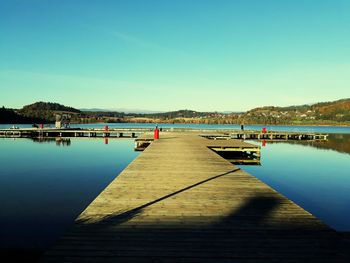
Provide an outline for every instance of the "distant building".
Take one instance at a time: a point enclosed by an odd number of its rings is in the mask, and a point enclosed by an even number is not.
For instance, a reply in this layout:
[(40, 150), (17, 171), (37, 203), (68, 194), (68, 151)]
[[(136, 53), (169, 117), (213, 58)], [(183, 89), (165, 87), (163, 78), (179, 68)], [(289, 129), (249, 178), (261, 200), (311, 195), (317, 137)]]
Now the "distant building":
[(56, 115), (55, 127), (58, 129), (65, 128), (69, 128), (70, 126), (70, 120), (71, 116), (70, 114), (66, 114), (62, 113), (63, 114), (56, 114)]

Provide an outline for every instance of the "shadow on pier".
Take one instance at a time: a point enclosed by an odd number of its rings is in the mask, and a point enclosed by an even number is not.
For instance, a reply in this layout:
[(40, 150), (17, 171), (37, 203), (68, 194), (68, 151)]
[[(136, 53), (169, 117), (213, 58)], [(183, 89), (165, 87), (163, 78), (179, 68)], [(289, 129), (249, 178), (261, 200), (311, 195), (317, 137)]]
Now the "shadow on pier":
[(346, 250), (348, 246), (339, 233), (330, 229), (322, 224), (315, 224), (314, 218), (299, 221), (292, 215), (284, 220), (276, 220), (271, 216), (285, 200), (263, 192), (251, 197), (239, 208), (224, 216), (174, 216), (170, 213), (163, 216), (150, 216), (145, 212), (148, 208), (195, 188), (210, 181), (215, 180), (233, 172), (231, 171), (199, 182), (122, 213), (109, 216), (95, 223), (82, 220), (77, 222), (72, 231), (63, 237), (54, 248), (47, 253), (44, 262), (169, 262), (322, 262), (348, 262), (348, 256)]

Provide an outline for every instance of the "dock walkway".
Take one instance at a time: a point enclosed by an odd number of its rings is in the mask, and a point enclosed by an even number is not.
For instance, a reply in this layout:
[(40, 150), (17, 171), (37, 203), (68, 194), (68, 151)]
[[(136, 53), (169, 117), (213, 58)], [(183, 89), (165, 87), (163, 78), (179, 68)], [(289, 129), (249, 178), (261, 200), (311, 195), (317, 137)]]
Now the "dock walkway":
[(224, 159), (208, 148), (214, 142), (194, 134), (169, 133), (169, 132), (146, 148), (80, 215), (72, 228), (45, 255), (43, 262), (234, 262), (343, 262), (342, 248), (343, 244), (339, 235), (312, 215), (256, 178)]

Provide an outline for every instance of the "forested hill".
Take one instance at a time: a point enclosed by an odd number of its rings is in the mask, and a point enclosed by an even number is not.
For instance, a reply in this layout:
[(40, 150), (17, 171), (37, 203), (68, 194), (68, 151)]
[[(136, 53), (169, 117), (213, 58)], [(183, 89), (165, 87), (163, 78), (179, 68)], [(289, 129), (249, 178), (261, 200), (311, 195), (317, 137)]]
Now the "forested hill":
[(24, 106), (22, 109), (18, 110), (18, 114), (19, 114), (26, 117), (43, 119), (47, 121), (51, 122), (55, 121), (55, 114), (59, 112), (65, 112), (75, 114), (79, 114), (81, 111), (72, 107), (65, 106), (57, 103), (45, 102), (37, 102), (32, 104)]
[(343, 99), (331, 102), (325, 102), (308, 105), (291, 106), (287, 107), (266, 106), (253, 109), (246, 112), (234, 113), (206, 112), (199, 112), (191, 110), (181, 110), (168, 112), (143, 114), (137, 113), (128, 113), (108, 111), (83, 111), (56, 103), (44, 102), (39, 102), (25, 106), (22, 109), (14, 110), (2, 108), (0, 112), (0, 123), (15, 123), (54, 122), (56, 113), (70, 113), (72, 123), (118, 122), (140, 122), (163, 123), (195, 123), (218, 124), (274, 124), (291, 125), (295, 124), (306, 125), (337, 125), (341, 124), (350, 125), (350, 99)]
[(7, 109), (3, 107), (1, 108), (0, 109), (0, 124), (21, 124), (40, 123), (44, 123), (47, 121), (40, 118), (38, 118), (26, 117), (17, 113), (12, 109)]
[(350, 122), (350, 98), (348, 99), (344, 99), (333, 102), (318, 103), (311, 106), (310, 107), (323, 116), (323, 118), (330, 118), (337, 117), (335, 118), (343, 117), (344, 120), (349, 120)]
[(65, 106), (57, 103), (45, 102), (37, 102), (32, 104), (24, 106), (20, 111), (23, 113), (25, 112), (38, 111), (38, 110), (43, 111), (62, 111), (67, 112), (80, 113), (81, 111), (72, 107)]
[(346, 98), (348, 99), (343, 99), (335, 101), (327, 102), (321, 102), (313, 104), (301, 105), (283, 107), (269, 106), (260, 107), (253, 109), (248, 112), (251, 112), (261, 110), (263, 109), (285, 111), (297, 111), (304, 112), (308, 110), (313, 110), (322, 113), (326, 114), (327, 113), (331, 113), (336, 114), (340, 112), (344, 113), (349, 112), (350, 108), (350, 98)]
[(274, 124), (290, 124), (299, 122), (302, 123), (321, 123), (322, 121), (329, 122), (350, 122), (350, 98), (347, 99), (343, 99), (331, 102), (326, 102), (318, 103), (310, 105), (306, 105), (283, 107), (277, 107), (271, 106), (255, 108), (247, 112), (244, 116), (249, 122), (253, 122), (259, 123), (264, 122)]

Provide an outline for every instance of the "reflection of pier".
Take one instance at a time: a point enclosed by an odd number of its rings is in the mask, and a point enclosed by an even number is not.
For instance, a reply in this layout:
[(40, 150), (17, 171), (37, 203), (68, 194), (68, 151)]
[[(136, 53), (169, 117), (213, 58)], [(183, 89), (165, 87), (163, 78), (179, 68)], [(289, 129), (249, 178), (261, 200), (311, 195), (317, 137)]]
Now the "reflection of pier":
[[(42, 262), (272, 262), (347, 262), (344, 258), (345, 247), (341, 236), (302, 208), (253, 176), (219, 156), (212, 149), (230, 147), (254, 147), (238, 140), (208, 140), (194, 133), (168, 133), (161, 133), (159, 140), (149, 140), (150, 145), (80, 214), (72, 228), (46, 253)], [(146, 135), (140, 138), (146, 140)]]
[(350, 154), (350, 134), (330, 134), (327, 139), (327, 141), (289, 141), (284, 143), (306, 145), (312, 147), (320, 149), (324, 149), (336, 151), (336, 152)]
[(58, 146), (70, 146), (71, 144), (71, 139), (69, 138), (64, 138), (58, 137), (54, 138), (46, 137), (33, 137), (35, 138), (31, 138), (34, 142), (39, 143), (54, 143)]
[(71, 140), (68, 138), (55, 138), (56, 146), (70, 146), (71, 144)]

